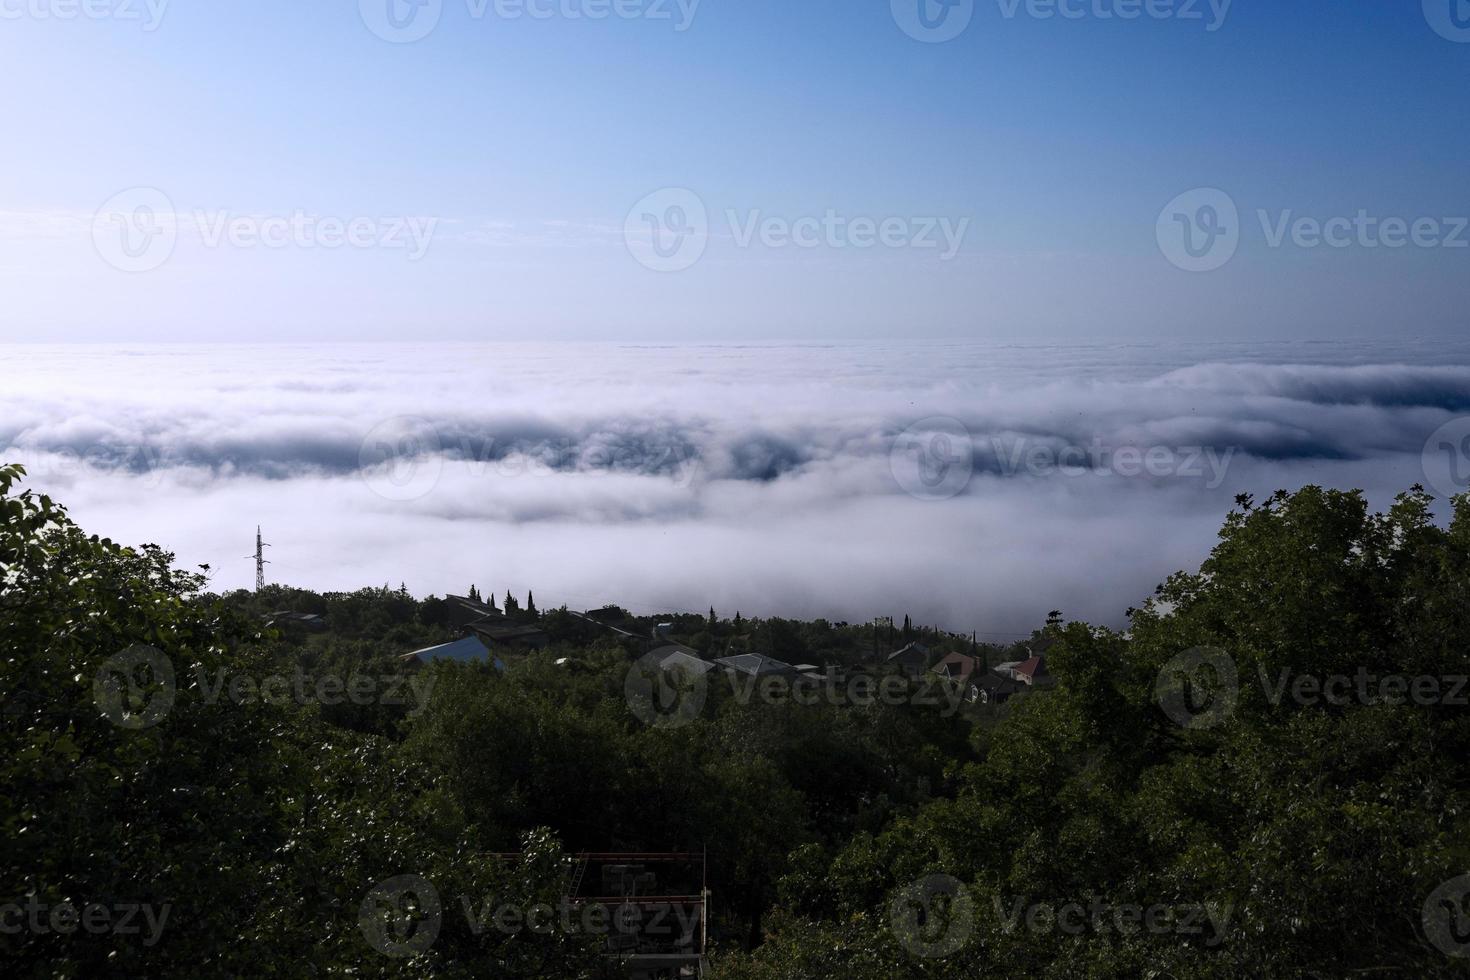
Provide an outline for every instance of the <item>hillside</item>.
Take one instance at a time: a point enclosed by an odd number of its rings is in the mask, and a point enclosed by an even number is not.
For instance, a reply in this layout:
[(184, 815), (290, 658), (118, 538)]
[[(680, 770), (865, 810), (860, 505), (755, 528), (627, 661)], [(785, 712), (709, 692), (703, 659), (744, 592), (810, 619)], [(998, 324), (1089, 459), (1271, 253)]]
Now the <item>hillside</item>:
[[(1470, 800), (1470, 717), (1464, 637), (1470, 633), (1470, 501), (1461, 500), (1449, 528), (1436, 527), (1417, 487), (1386, 514), (1370, 514), (1361, 495), (1314, 489), (1236, 505), (1199, 571), (1175, 575), (1135, 612), (1127, 635), (1055, 617), (1026, 641), (999, 647), (905, 623), (796, 622), (733, 611), (636, 617), (623, 610), (535, 610), (533, 597), (480, 596), (416, 598), (400, 587), (326, 595), (280, 586), (219, 596), (157, 546), (129, 548), (90, 536), (13, 468), (0, 469), (0, 684), (5, 848), (0, 943), (10, 976), (281, 975), (580, 977), (640, 968), (659, 935), (670, 957), (697, 939), (708, 976), (723, 978), (1033, 977), (1454, 975), (1470, 946), (1465, 809)], [(589, 920), (587, 896), (615, 887), (639, 922)], [(472, 636), (485, 657), (443, 663), (432, 650)]]

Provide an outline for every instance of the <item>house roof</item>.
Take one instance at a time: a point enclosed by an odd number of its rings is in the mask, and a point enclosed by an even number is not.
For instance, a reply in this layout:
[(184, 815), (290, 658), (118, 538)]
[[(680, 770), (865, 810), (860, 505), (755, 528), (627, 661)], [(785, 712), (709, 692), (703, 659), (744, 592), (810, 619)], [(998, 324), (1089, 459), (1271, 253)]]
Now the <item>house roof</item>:
[(939, 661), (934, 667), (934, 671), (945, 675), (949, 677), (962, 679), (984, 669), (983, 661), (979, 658), (962, 653), (956, 652), (948, 655)]
[(483, 616), (502, 616), (500, 610), (492, 604), (462, 596), (447, 594), (444, 600), (458, 605), (467, 610)]
[(294, 623), (313, 628), (323, 628), (327, 625), (324, 616), (320, 614), (289, 611), (277, 611), (269, 614), (267, 618), (270, 624), (285, 623)]
[(915, 642), (911, 642), (888, 656), (887, 660), (892, 661), (917, 657), (927, 658), (929, 654), (929, 649), (921, 643)]
[(1037, 655), (1019, 664), (1014, 667), (1015, 672), (1033, 678), (1045, 676), (1047, 673), (1044, 656)]
[(569, 614), (594, 626), (608, 630), (622, 637), (637, 640), (643, 640), (641, 636), (615, 625), (597, 618), (596, 614), (604, 611), (598, 610), (591, 613), (567, 610)]
[(718, 659), (715, 663), (732, 670), (752, 676), (788, 675), (796, 672), (792, 665), (758, 654), (743, 654), (731, 657)]
[(700, 658), (690, 649), (675, 645), (655, 651), (655, 655), (662, 655), (657, 661), (659, 667), (664, 670), (679, 669), (698, 676), (714, 669), (715, 665)]
[(626, 618), (626, 612), (616, 605), (612, 604), (578, 614), (587, 618), (606, 623), (614, 621), (621, 621)]
[(479, 662), (489, 663), (492, 659), (489, 650), (477, 636), (471, 635), (452, 642), (422, 649), (402, 656), (401, 660), (424, 662), (445, 660), (462, 663)]
[(510, 624), (496, 621), (477, 621), (469, 624), (469, 628), (481, 636), (489, 638), (493, 642), (508, 642), (516, 640), (530, 639), (547, 635), (540, 628), (532, 626)]

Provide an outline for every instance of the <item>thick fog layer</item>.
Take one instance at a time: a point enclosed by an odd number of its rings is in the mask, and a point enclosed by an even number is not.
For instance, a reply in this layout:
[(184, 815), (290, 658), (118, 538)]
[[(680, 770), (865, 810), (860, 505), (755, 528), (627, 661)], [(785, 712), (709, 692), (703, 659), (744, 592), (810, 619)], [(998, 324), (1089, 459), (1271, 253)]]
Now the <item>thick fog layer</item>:
[(28, 464), (31, 485), (58, 496), (87, 528), (129, 543), (160, 542), (189, 564), (209, 563), (215, 589), (249, 586), (256, 524), (272, 544), (270, 579), (326, 590), (404, 582), (414, 592), (535, 590), (538, 605), (620, 603), (643, 612), (683, 609), (857, 619), (889, 614), (998, 637), (1030, 630), (1051, 610), (1115, 625), (1171, 571), (1198, 566), (1235, 496), (1314, 483), (1366, 489), (1377, 506), (1416, 482), (1447, 494), (1470, 469), (1453, 420), (1470, 408), (1470, 357), (1441, 347), (1323, 345), (1146, 347), (996, 347), (910, 344), (794, 347), (428, 346), (5, 348), (0, 411), (2, 458)]

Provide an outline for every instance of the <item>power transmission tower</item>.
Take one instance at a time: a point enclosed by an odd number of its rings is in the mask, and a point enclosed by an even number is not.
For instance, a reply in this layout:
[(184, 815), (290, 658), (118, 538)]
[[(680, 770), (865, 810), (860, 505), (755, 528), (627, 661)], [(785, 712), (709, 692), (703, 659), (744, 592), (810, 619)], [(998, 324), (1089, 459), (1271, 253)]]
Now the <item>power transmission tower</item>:
[(270, 562), (263, 557), (264, 553), (263, 549), (272, 546), (263, 542), (260, 528), (258, 525), (257, 530), (256, 548), (254, 556), (246, 556), (247, 559), (253, 557), (256, 564), (256, 570), (255, 591), (258, 593), (262, 591), (264, 586), (264, 565)]

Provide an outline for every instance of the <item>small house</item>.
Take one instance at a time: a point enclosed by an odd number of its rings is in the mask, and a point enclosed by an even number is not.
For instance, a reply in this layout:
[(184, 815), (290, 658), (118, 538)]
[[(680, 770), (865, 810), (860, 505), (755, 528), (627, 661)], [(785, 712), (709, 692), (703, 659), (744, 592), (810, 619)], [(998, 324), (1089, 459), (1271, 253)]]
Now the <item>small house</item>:
[(490, 620), (471, 623), (469, 629), (490, 648), (531, 649), (540, 649), (548, 645), (550, 638), (548, 634), (538, 627), (526, 625), (518, 625), (505, 620), (497, 621)]
[(888, 656), (885, 660), (889, 666), (896, 668), (910, 677), (918, 677), (927, 669), (930, 656), (930, 650), (921, 643), (911, 642)]
[(982, 658), (960, 653), (951, 653), (943, 658), (932, 668), (934, 672), (961, 685), (968, 684), (973, 675), (982, 675), (988, 672), (985, 662)]

